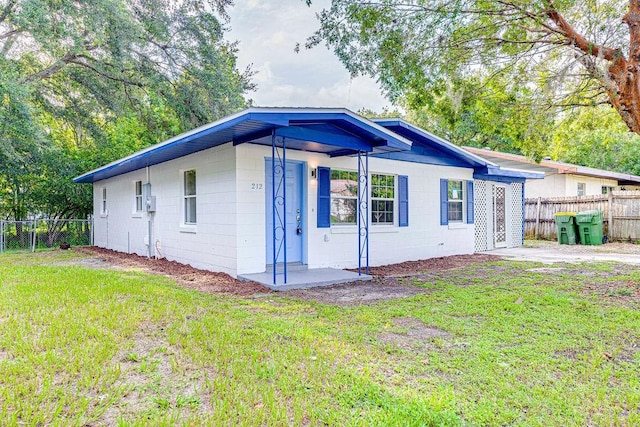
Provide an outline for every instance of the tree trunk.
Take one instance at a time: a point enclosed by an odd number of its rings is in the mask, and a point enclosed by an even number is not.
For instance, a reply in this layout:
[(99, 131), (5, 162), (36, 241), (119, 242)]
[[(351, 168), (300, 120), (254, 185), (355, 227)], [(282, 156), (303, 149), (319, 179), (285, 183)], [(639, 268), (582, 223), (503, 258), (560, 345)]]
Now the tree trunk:
[(640, 134), (640, 89), (639, 85), (640, 71), (639, 67), (640, 61), (640, 1), (636, 0), (629, 0), (629, 10), (622, 20), (629, 28), (630, 39), (629, 52), (629, 57), (625, 60), (620, 52), (619, 57), (614, 59), (609, 68), (610, 77), (615, 83), (617, 91), (608, 91), (610, 101), (619, 113), (631, 131)]

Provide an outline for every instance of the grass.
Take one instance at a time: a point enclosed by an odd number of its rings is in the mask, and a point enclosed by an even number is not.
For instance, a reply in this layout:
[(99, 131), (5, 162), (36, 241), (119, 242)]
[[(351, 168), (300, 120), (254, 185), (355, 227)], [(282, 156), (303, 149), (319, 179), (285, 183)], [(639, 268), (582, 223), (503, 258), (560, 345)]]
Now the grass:
[[(504, 262), (474, 266), (437, 275), (427, 283), (415, 283), (430, 291), (412, 298), (356, 307), (341, 307), (291, 299), (282, 294), (253, 298), (207, 295), (177, 287), (170, 279), (131, 271), (95, 270), (69, 264), (81, 256), (70, 252), (57, 251), (37, 254), (4, 254), (0, 260), (0, 425), (315, 425), (530, 425), (640, 425), (640, 312), (628, 290), (584, 294), (585, 285), (604, 286), (615, 281), (640, 283), (640, 273), (610, 264), (596, 264), (550, 273), (526, 271), (541, 265)], [(429, 337), (427, 328), (447, 333)], [(421, 322), (398, 323), (407, 317)]]

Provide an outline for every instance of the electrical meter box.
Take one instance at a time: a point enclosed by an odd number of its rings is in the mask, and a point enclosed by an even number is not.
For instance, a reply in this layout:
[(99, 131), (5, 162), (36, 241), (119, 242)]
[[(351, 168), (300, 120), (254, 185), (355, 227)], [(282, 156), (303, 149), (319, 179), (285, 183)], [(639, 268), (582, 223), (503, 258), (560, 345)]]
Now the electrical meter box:
[(142, 185), (142, 193), (145, 207), (144, 208), (146, 212), (156, 212), (156, 197), (151, 195), (151, 183), (147, 183)]

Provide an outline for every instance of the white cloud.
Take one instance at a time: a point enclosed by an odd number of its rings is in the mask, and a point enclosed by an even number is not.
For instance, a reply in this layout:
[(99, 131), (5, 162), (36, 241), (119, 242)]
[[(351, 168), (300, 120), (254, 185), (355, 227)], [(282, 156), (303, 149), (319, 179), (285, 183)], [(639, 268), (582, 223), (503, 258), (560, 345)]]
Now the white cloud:
[(309, 8), (300, 0), (236, 0), (236, 6), (230, 10), (231, 22), (231, 31), (227, 38), (239, 41), (238, 64), (240, 70), (251, 64), (257, 73), (253, 78), (258, 87), (257, 91), (247, 96), (254, 100), (254, 105), (271, 106), (294, 106), (345, 107), (356, 111), (364, 107), (378, 112), (390, 104), (381, 94), (377, 83), (370, 78), (362, 77), (351, 79), (348, 72), (335, 56), (322, 46), (309, 50), (301, 49), (300, 53), (293, 52), (297, 42), (303, 44), (319, 25), (315, 17), (316, 12), (329, 4), (327, 0), (314, 2), (314, 8)]

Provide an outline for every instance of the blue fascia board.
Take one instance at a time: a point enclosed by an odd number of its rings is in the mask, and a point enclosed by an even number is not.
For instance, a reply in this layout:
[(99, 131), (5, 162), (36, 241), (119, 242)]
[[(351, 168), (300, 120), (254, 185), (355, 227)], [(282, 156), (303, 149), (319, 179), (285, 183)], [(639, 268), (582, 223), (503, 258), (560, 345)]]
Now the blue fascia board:
[(507, 169), (503, 169), (497, 166), (489, 166), (485, 168), (477, 168), (474, 173), (473, 177), (476, 179), (493, 181), (505, 183), (524, 183), (528, 179), (544, 179), (544, 173)]
[(525, 183), (526, 178), (509, 177), (507, 176), (491, 175), (479, 173), (474, 173), (472, 177), (476, 180), (481, 180), (497, 182), (504, 183)]
[(539, 172), (535, 172), (502, 168), (498, 166), (489, 166), (485, 168), (477, 168), (475, 173), (485, 176), (499, 176), (507, 178), (532, 179), (543, 179), (546, 174)]
[[(267, 135), (272, 129), (288, 127), (295, 123), (298, 128), (320, 123), (337, 127), (336, 134), (350, 135), (348, 148), (371, 152), (384, 152), (410, 149), (412, 143), (403, 137), (345, 109), (324, 109), (250, 108), (243, 111), (187, 132), (74, 178), (73, 183), (90, 183), (168, 161), (229, 142), (240, 143), (247, 142), (259, 135)], [(298, 146), (308, 151), (323, 152), (335, 156), (342, 150), (333, 150), (328, 147), (321, 150), (318, 145), (326, 143), (330, 146), (334, 146), (336, 138), (327, 132), (327, 140), (319, 141), (316, 137), (305, 146), (302, 140)], [(343, 123), (348, 124), (352, 131), (340, 130)], [(362, 143), (354, 143), (359, 138)], [(347, 154), (353, 154), (351, 150), (347, 150)]]
[(467, 166), (478, 167), (488, 166), (493, 164), (480, 157), (468, 152), (461, 148), (441, 138), (407, 122), (398, 118), (392, 119), (373, 119), (374, 122), (403, 136), (412, 141), (421, 145), (429, 146), (435, 148), (444, 153), (458, 158), (463, 161)]

